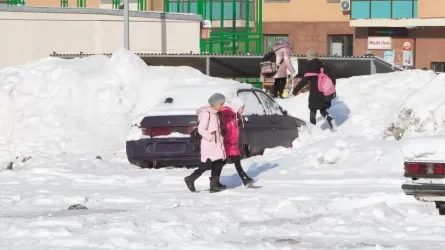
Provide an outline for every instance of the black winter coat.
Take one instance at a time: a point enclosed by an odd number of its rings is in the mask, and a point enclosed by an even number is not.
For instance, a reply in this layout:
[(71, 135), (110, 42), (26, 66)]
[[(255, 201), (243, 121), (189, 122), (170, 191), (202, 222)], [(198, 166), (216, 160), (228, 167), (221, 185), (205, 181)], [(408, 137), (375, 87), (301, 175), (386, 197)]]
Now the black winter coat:
[[(323, 94), (318, 89), (318, 76), (312, 76), (310, 77), (303, 77), (294, 89), (293, 94), (295, 95), (303, 88), (308, 84), (310, 84), (309, 96), (308, 105), (309, 109), (314, 110), (327, 109), (331, 107), (331, 102), (326, 100)], [(322, 60), (316, 59), (312, 60), (308, 61), (306, 68), (306, 73), (320, 73), (320, 69), (323, 67), (324, 69), (324, 73), (328, 75), (331, 79), (335, 85), (337, 80), (333, 76), (330, 68), (323, 64)]]

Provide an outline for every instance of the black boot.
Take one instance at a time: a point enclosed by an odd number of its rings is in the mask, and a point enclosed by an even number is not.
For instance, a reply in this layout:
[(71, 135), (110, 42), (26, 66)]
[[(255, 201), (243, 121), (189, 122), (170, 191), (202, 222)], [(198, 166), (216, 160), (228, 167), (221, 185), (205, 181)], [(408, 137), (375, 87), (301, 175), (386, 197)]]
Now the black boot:
[(334, 118), (332, 118), (329, 114), (328, 116), (327, 114), (326, 119), (331, 129), (331, 131), (335, 132), (336, 130), (337, 132), (337, 126)]
[[(218, 186), (219, 188), (224, 190), (227, 189), (227, 186), (220, 183), (218, 179)], [(209, 178), (211, 182), (212, 177), (209, 177)]]
[(184, 180), (188, 188), (191, 192), (196, 192), (196, 189), (194, 185), (195, 180), (199, 178), (201, 176), (195, 173), (192, 173), (191, 175), (184, 178)]
[(221, 189), (218, 184), (219, 182), (219, 176), (213, 176), (211, 177), (210, 178), (210, 187), (209, 192), (212, 193), (223, 191), (225, 189)]
[(239, 175), (242, 181), (244, 186), (248, 186), (254, 183), (255, 181), (255, 180), (249, 177), (244, 171), (240, 171)]

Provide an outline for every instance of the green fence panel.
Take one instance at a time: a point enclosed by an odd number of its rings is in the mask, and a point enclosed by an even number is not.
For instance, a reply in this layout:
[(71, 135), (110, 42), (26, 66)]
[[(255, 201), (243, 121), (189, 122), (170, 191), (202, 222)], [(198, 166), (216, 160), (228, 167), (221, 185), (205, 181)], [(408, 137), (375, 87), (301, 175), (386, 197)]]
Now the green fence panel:
[(201, 53), (230, 54), (248, 53), (255, 54), (263, 54), (262, 37), (263, 32), (262, 15), (262, 0), (164, 0), (164, 12), (194, 13), (202, 16), (203, 20), (212, 20), (212, 28), (209, 39), (201, 39), (200, 45), (201, 49)]

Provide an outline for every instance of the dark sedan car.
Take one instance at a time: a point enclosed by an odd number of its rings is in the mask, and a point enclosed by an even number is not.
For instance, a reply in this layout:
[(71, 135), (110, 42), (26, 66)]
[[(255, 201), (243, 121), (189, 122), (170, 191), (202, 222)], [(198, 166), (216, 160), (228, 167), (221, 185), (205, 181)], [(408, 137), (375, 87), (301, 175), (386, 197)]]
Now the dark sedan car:
[(138, 124), (132, 127), (131, 138), (127, 138), (126, 147), (127, 156), (130, 163), (143, 167), (186, 166), (194, 166), (200, 163), (200, 154), (194, 150), (191, 142), (190, 133), (197, 127), (197, 119), (196, 110), (207, 103), (207, 97), (216, 92), (224, 94), (228, 100), (235, 95), (242, 99), (246, 105), (243, 120), (244, 125), (240, 130), (240, 147), (243, 157), (247, 157), (262, 154), (266, 148), (271, 148), (279, 146), (292, 147), (292, 143), (298, 136), (298, 127), (306, 125), (304, 121), (288, 115), (268, 94), (247, 84), (229, 84), (225, 85), (180, 86), (166, 93), (162, 98), (162, 102), (148, 113)]

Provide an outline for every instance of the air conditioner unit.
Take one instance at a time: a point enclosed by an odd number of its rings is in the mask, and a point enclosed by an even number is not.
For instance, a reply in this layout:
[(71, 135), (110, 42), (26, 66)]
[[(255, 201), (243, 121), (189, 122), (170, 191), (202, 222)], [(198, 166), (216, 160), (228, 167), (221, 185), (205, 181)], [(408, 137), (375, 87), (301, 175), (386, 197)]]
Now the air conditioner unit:
[(344, 12), (350, 11), (351, 9), (351, 0), (341, 0), (340, 3), (341, 10)]

